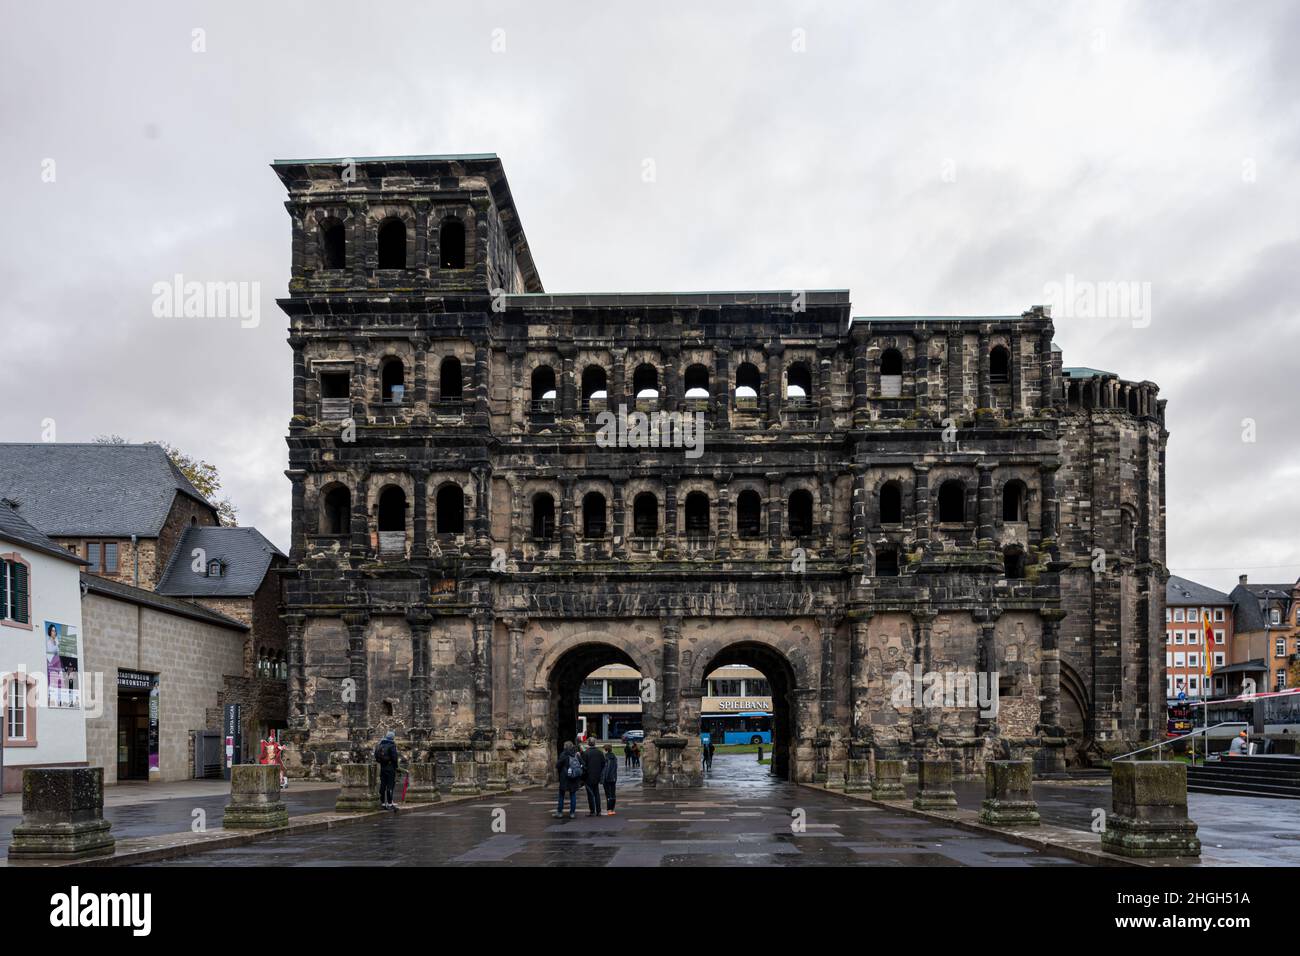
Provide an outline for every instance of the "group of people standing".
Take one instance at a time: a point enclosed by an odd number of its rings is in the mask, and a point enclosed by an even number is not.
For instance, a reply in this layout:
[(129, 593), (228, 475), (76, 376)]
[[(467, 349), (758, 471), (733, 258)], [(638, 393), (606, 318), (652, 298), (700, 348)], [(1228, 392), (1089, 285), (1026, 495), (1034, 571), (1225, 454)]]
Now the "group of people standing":
[[(618, 768), (612, 746), (607, 743), (602, 749), (594, 742), (590, 742), (585, 752), (573, 742), (566, 742), (556, 762), (558, 786), (556, 817), (563, 818), (566, 793), (569, 801), (568, 819), (576, 818), (577, 789), (584, 786), (588, 799), (590, 816), (615, 815), (616, 787)], [(604, 792), (606, 810), (602, 813), (601, 788)]]

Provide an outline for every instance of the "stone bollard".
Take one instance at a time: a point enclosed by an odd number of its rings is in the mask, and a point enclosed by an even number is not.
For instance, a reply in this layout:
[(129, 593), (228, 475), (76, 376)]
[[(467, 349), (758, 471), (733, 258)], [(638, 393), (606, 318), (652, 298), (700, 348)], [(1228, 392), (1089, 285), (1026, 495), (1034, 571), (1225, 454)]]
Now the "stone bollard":
[(477, 763), (471, 758), (467, 760), (458, 760), (453, 763), (454, 780), (451, 790), (452, 795), (479, 795), (481, 791), (477, 777)]
[(1196, 834), (1197, 825), (1187, 817), (1187, 795), (1186, 764), (1174, 761), (1144, 761), (1122, 760), (1112, 763), (1112, 812), (1106, 819), (1102, 842), (1105, 851), (1128, 857), (1154, 858), (1163, 857), (1199, 857), (1201, 846)]
[(1012, 825), (1039, 825), (1040, 818), (1032, 792), (1032, 762), (1028, 760), (998, 760), (987, 762), (985, 770), (986, 782), (986, 797), (982, 804), (980, 819), (984, 823), (997, 826)]
[(226, 829), (266, 829), (288, 826), (288, 813), (282, 799), (279, 781), (280, 767), (273, 765), (246, 764), (232, 766), (230, 802), (225, 808), (222, 827)]
[(493, 760), (488, 763), (488, 772), (485, 791), (495, 793), (510, 793), (508, 778), (508, 764), (503, 760)]
[(341, 765), (342, 777), (342, 788), (336, 802), (335, 810), (339, 812), (359, 812), (376, 811), (380, 809), (378, 790), (378, 766), (374, 763), (350, 763)]
[(844, 793), (859, 793), (871, 790), (871, 782), (869, 776), (867, 759), (852, 759), (847, 760), (847, 769), (845, 777), (844, 788)]
[(32, 768), (23, 771), (22, 822), (13, 829), (8, 854), (9, 861), (76, 860), (113, 855), (116, 840), (110, 835), (111, 824), (103, 819), (103, 768)]
[(412, 804), (424, 804), (437, 802), (441, 799), (436, 780), (436, 763), (414, 763), (410, 765), (410, 784), (407, 790), (404, 802)]
[(904, 764), (902, 760), (885, 759), (876, 761), (876, 772), (870, 781), (871, 792), (873, 799), (882, 800), (906, 800), (906, 793), (902, 783)]
[(921, 760), (918, 766), (918, 791), (913, 803), (914, 808), (924, 810), (957, 809), (957, 803), (952, 787), (952, 763), (946, 760)]

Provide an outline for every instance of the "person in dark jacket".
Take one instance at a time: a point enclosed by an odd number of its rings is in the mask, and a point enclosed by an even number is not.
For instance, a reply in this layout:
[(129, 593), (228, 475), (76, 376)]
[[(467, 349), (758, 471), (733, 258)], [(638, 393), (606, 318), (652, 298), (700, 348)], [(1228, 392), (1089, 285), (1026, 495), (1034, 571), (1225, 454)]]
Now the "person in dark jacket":
[(394, 801), (394, 794), (398, 765), (400, 761), (400, 754), (395, 743), (395, 732), (389, 731), (377, 746), (375, 752), (375, 760), (379, 764), (380, 776), (380, 802), (383, 809), (397, 810)]
[[(586, 770), (582, 755), (573, 742), (566, 742), (556, 762), (558, 787), (557, 804), (555, 817), (563, 818), (564, 814), (563, 807), (565, 795), (569, 797), (569, 809), (568, 816), (571, 820), (576, 817), (576, 793), (585, 780)], [(571, 767), (577, 770), (576, 774), (570, 773)]]
[(613, 755), (612, 746), (607, 744), (604, 749), (604, 767), (602, 774), (601, 781), (606, 803), (606, 815), (611, 816), (615, 815), (615, 795), (618, 770), (617, 761)]
[(584, 755), (586, 767), (585, 783), (591, 816), (601, 816), (601, 808), (600, 785), (603, 778), (606, 757), (592, 740)]

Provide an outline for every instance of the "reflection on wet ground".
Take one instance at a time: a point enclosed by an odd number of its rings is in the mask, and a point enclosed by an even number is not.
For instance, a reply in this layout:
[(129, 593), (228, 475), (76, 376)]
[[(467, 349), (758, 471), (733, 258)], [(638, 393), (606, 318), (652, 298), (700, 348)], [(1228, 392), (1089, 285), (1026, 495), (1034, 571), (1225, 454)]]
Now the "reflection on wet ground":
[(555, 794), (535, 791), (415, 813), (386, 816), (332, 830), (272, 839), (239, 848), (206, 852), (165, 865), (261, 865), (328, 866), (366, 865), (763, 866), (867, 865), (884, 866), (1020, 866), (1075, 865), (1068, 859), (1046, 855), (1008, 842), (917, 819), (775, 780), (752, 754), (718, 755), (704, 788), (683, 791), (641, 790), (639, 772), (621, 769), (616, 816), (590, 817), (581, 791), (577, 819), (555, 819)]

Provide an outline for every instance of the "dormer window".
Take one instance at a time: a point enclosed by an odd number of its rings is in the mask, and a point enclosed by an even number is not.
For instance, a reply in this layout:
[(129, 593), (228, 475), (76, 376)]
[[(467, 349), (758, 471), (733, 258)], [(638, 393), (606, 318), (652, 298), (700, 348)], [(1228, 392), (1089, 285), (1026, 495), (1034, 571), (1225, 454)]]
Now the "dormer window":
[(224, 576), (225, 564), (219, 559), (211, 559), (207, 565), (207, 576), (211, 578), (218, 578)]

